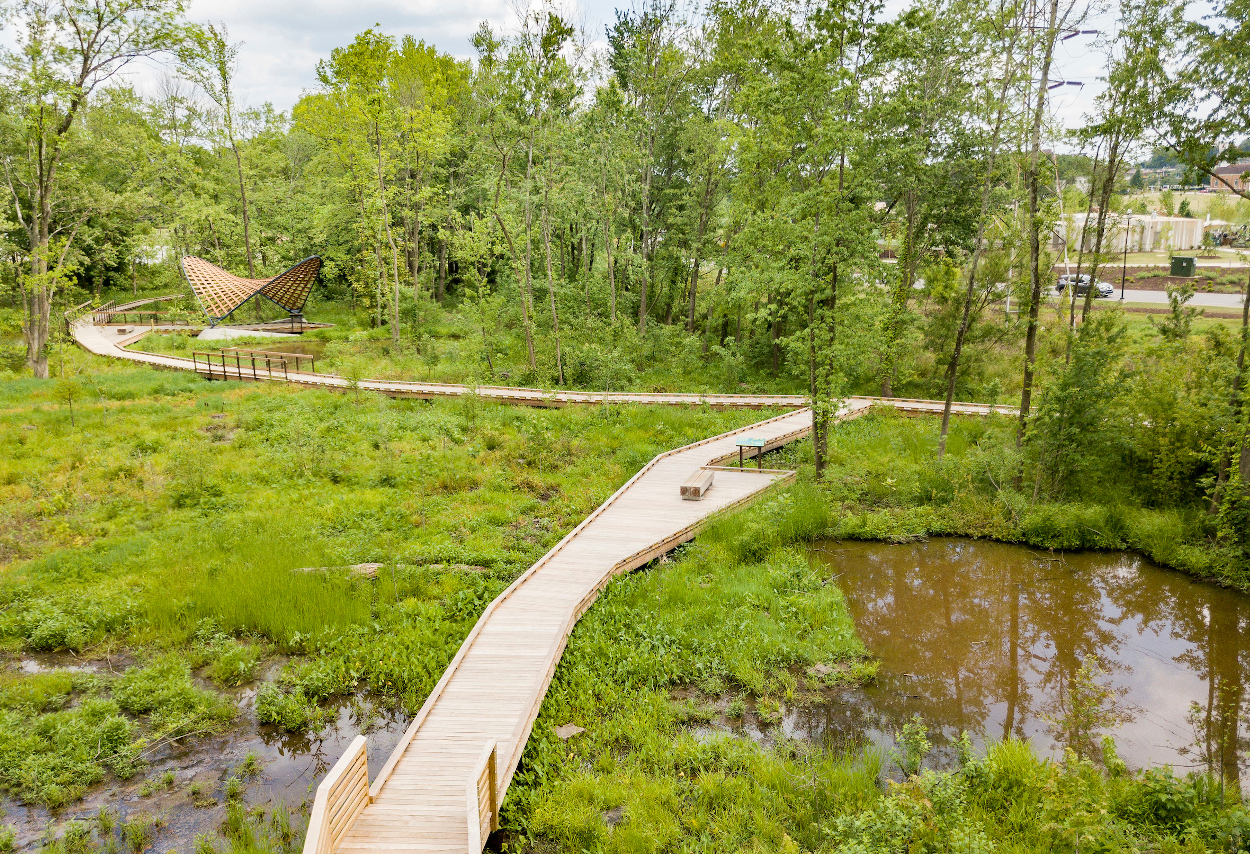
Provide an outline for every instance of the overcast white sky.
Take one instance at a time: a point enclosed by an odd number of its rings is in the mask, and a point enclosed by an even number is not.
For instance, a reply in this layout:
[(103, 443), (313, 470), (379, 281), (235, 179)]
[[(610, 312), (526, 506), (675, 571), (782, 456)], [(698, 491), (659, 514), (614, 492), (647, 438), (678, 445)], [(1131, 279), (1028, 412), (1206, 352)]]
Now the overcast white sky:
[[(474, 56), (469, 40), (481, 21), (487, 20), (497, 27), (510, 28), (515, 20), (511, 0), (354, 0), (191, 0), (187, 16), (196, 22), (225, 22), (233, 42), (242, 42), (238, 83), (243, 102), (254, 107), (268, 101), (281, 111), (289, 111), (303, 92), (316, 87), (315, 70), (317, 61), (327, 56), (332, 48), (348, 44), (356, 33), (376, 24), (385, 32), (397, 37), (409, 34), (461, 59)], [(1084, 87), (1064, 86), (1052, 92), (1052, 108), (1068, 127), (1077, 125), (1098, 90), (1103, 59), (1092, 36), (1081, 36), (1059, 43), (1054, 74), (1057, 78), (1084, 83)], [(605, 25), (614, 20), (615, 7), (630, 8), (634, 0), (565, 0), (569, 4), (576, 3), (588, 34), (602, 44)], [(153, 71), (133, 69), (139, 87), (148, 89)], [(1103, 18), (1085, 25), (1108, 31), (1114, 27), (1114, 21)], [(905, 0), (890, 0), (887, 10), (902, 9)]]

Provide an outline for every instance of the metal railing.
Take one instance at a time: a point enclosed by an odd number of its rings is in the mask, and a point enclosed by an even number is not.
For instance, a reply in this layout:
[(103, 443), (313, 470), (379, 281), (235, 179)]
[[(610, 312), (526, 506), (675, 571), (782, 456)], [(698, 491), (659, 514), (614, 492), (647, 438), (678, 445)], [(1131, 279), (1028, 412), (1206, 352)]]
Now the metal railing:
[(224, 350), (216, 353), (195, 351), (192, 354), (193, 368), (197, 373), (205, 375), (209, 380), (216, 379), (259, 380), (263, 378), (289, 380), (286, 359), (267, 356), (247, 355), (242, 352), (228, 352)]
[(258, 350), (243, 348), (222, 348), (222, 353), (238, 353), (242, 355), (283, 359), (294, 363), (294, 371), (303, 371), (303, 364), (307, 361), (309, 373), (315, 373), (315, 357), (308, 354)]
[(108, 310), (96, 310), (95, 315), (95, 325), (137, 325), (148, 324), (153, 326), (160, 325), (167, 325), (190, 326), (189, 322), (184, 316), (158, 311), (122, 311), (112, 309)]

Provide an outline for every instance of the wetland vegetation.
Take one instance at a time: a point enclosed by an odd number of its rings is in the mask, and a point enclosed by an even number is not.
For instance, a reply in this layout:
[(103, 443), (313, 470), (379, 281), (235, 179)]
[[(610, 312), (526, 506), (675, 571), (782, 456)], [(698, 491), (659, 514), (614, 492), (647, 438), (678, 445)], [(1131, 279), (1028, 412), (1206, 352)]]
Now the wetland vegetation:
[[(319, 369), (347, 377), (609, 390), (804, 394), (813, 406), (813, 439), (774, 451), (771, 465), (798, 470), (797, 482), (610, 587), (573, 632), (507, 798), (495, 848), (537, 852), (1250, 851), (1250, 819), (1240, 791), (1244, 600), (1250, 577), (1250, 268), (1230, 269), (1214, 286), (1246, 290), (1241, 314), (1203, 317), (1174, 281), (1157, 316), (1053, 298), (1058, 266), (1096, 277), (1116, 260), (1119, 214), (1139, 210), (1130, 161), (1148, 148), (1196, 180), (1249, 151), (1246, 10), (1219, 0), (1197, 16), (1183, 0), (1124, 0), (1099, 38), (1105, 84), (1076, 128), (1055, 113), (1056, 49), (1088, 42), (1092, 4), (931, 0), (888, 11), (873, 1), (641, 3), (616, 15), (601, 51), (554, 2), (529, 3), (512, 27), (483, 23), (470, 62), (379, 26), (350, 35), (317, 64), (315, 84), (292, 105), (240, 104), (239, 51), (224, 24), (186, 21), (181, 0), (29, 0), (5, 6), (0, 55), (0, 449), (0, 851), (291, 854), (300, 847), (312, 790), (358, 731), (375, 735), (368, 761), (375, 772), (487, 603), (658, 452), (766, 417), (770, 412), (607, 406), (541, 411), (492, 405), (473, 394), (432, 404), (269, 385), (241, 386), (111, 363), (76, 350), (62, 322), (92, 308), (182, 290), (179, 257), (196, 254), (242, 277), (272, 276), (313, 253), (325, 262), (305, 314), (327, 324), (295, 342), (235, 341), (316, 354)], [(838, 402), (854, 394), (985, 401), (1012, 410), (982, 418), (907, 418), (887, 409), (835, 424)], [(183, 355), (209, 345), (184, 333), (201, 313), (188, 296), (159, 304), (167, 329), (132, 342), (134, 350)], [(1124, 726), (1126, 698), (1175, 729), (1182, 694), (1194, 737), (1157, 751)], [(143, 56), (169, 72), (167, 85), (147, 93), (126, 75)], [(1165, 711), (1131, 692), (1154, 679), (1177, 687)], [(1090, 228), (1069, 247), (1051, 237), (1075, 210)], [(890, 645), (900, 637), (933, 653), (915, 664)], [(253, 300), (231, 320), (252, 323), (275, 315)], [(1246, 203), (1210, 205), (1244, 221)]]
[[(310, 789), (354, 730), (379, 731), (383, 750), (424, 698), (484, 604), (655, 452), (763, 417), (760, 413), (623, 407), (531, 411), (466, 399), (432, 404), (254, 386), (221, 386), (183, 374), (92, 365), (91, 396), (78, 400), (74, 422), (49, 383), (6, 380), (4, 500), (7, 509), (4, 642), (7, 649), (0, 769), (21, 846), (63, 850), (129, 845), (279, 851), (297, 846)], [(1064, 850), (1086, 844), (1225, 850), (1245, 835), (1239, 796), (1216, 775), (1131, 771), (1095, 738), (1108, 726), (1094, 709), (1071, 754), (1045, 761), (1025, 742), (962, 741), (941, 718), (901, 725), (875, 742), (851, 726), (832, 739), (790, 734), (786, 722), (886, 676), (855, 625), (842, 571), (807, 554), (807, 545), (832, 538), (914, 539), (937, 533), (986, 537), (1056, 548), (1151, 548), (1144, 532), (1184, 524), (1183, 515), (1142, 507), (1030, 501), (994, 488), (1015, 463), (1009, 418), (956, 420), (942, 467), (928, 465), (938, 425), (881, 411), (835, 429), (829, 451), (832, 476), (817, 486), (806, 443), (774, 452), (775, 465), (800, 468), (801, 484), (721, 523), (671, 557), (614, 583), (574, 632), (505, 807), (503, 843), (511, 849), (880, 850), (911, 839), (944, 850)], [(303, 755), (320, 757), (306, 773), (285, 770)], [(586, 731), (565, 741), (553, 729), (570, 722)], [(267, 764), (296, 790), (266, 785)], [(372, 578), (350, 567), (379, 563)], [(72, 369), (90, 357), (70, 351)]]

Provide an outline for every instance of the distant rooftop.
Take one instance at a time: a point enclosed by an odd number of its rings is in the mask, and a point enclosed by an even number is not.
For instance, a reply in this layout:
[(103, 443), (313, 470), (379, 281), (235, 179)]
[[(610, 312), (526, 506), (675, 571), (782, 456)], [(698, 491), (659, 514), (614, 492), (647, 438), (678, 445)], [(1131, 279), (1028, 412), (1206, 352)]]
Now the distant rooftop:
[(1239, 176), (1250, 171), (1250, 160), (1244, 160), (1231, 164), (1227, 164), (1218, 166), (1212, 170), (1214, 174), (1224, 176), (1234, 175)]

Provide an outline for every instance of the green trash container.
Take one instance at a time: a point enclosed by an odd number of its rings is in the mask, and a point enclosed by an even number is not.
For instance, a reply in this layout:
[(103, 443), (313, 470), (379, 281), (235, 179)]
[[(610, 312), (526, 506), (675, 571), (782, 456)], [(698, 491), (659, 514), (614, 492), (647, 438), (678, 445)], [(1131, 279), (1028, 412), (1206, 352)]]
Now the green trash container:
[(1171, 258), (1170, 275), (1176, 277), (1194, 277), (1196, 274), (1196, 261), (1194, 257), (1188, 256), (1175, 256)]

